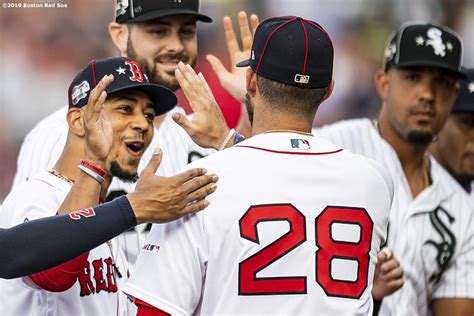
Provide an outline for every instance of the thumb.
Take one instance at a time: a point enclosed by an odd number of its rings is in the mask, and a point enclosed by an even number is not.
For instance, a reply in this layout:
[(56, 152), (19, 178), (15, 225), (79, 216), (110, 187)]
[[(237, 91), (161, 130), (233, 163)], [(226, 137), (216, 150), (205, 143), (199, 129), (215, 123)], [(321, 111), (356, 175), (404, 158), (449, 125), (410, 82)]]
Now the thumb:
[(186, 115), (177, 112), (172, 115), (173, 120), (180, 126), (190, 135), (193, 133), (193, 129), (191, 121), (188, 119)]
[(219, 81), (222, 81), (222, 76), (228, 72), (227, 70), (219, 59), (213, 55), (210, 55), (210, 54), (206, 56), (207, 61), (209, 62), (213, 70), (216, 74), (218, 77)]
[(149, 173), (154, 175), (156, 172), (160, 164), (161, 164), (163, 152), (162, 151), (160, 148), (156, 148), (153, 154), (151, 159), (148, 164), (142, 172), (142, 174), (146, 174)]
[(393, 255), (391, 250), (387, 247), (384, 247), (384, 249), (383, 247), (379, 253), (378, 252), (377, 259), (380, 261), (388, 261), (392, 256)]

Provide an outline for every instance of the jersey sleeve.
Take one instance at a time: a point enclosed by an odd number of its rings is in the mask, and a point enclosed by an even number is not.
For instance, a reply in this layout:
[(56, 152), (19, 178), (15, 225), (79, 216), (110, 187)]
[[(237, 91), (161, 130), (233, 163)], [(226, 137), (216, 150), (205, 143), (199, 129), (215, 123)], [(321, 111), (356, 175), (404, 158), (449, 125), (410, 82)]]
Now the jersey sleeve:
[(433, 295), (433, 299), (440, 298), (467, 298), (474, 299), (474, 222), (473, 218), (474, 214), (474, 208), (467, 197), (464, 199), (462, 194), (458, 194), (459, 199), (461, 200), (459, 204), (463, 211), (462, 212), (464, 218), (458, 219), (462, 224), (462, 232), (457, 237), (458, 242), (463, 242), (459, 247), (459, 252), (455, 258), (454, 261), (443, 274), (439, 282), (439, 286), (434, 288)]
[(63, 124), (56, 124), (51, 126), (49, 125), (38, 127), (30, 132), (25, 138), (24, 142), (22, 143), (17, 161), (17, 170), (14, 179), (12, 189), (16, 188), (19, 185), (38, 173), (42, 172), (54, 166), (56, 162), (61, 154), (65, 144), (67, 136), (67, 125)]
[(142, 301), (172, 315), (190, 315), (195, 311), (199, 303), (206, 270), (208, 255), (207, 248), (204, 238), (204, 227), (198, 213), (167, 224), (154, 225), (145, 244), (142, 248), (133, 272), (123, 291), (131, 297)]

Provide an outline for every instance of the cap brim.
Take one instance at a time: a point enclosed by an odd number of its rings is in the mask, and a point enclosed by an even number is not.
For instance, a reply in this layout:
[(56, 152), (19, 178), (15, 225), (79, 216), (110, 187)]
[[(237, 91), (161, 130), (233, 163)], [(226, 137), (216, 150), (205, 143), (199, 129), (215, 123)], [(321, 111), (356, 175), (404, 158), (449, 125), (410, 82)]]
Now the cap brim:
[(249, 59), (245, 60), (244, 60), (236, 64), (236, 67), (245, 67), (250, 66), (251, 60)]
[(177, 98), (175, 94), (169, 89), (165, 87), (159, 85), (146, 83), (140, 84), (135, 84), (128, 86), (109, 91), (106, 92), (110, 94), (126, 90), (135, 90), (142, 91), (148, 95), (153, 103), (156, 115), (161, 115), (166, 113), (176, 106), (177, 102)]
[(465, 79), (466, 75), (459, 70), (453, 67), (449, 67), (445, 64), (432, 61), (421, 60), (423, 61), (409, 61), (396, 64), (391, 67), (400, 68), (422, 67), (430, 67), (442, 69), (449, 72), (451, 74), (456, 77), (461, 79)]
[(152, 11), (134, 18), (127, 20), (126, 23), (142, 22), (149, 21), (155, 19), (169, 16), (180, 15), (190, 15), (194, 16), (197, 20), (205, 23), (209, 23), (213, 22), (212, 18), (198, 12), (192, 10), (180, 9), (162, 9), (158, 10)]

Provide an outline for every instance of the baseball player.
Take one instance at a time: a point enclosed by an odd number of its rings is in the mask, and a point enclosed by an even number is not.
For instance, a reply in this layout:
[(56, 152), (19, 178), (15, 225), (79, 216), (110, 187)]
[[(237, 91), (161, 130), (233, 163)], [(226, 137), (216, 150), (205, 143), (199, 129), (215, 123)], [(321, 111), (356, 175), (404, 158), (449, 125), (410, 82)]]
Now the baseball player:
[[(161, 1), (143, 0), (127, 1), (117, 0), (116, 21), (109, 24), (109, 33), (121, 56), (128, 56), (137, 61), (149, 76), (150, 82), (166, 86), (173, 90), (179, 88), (173, 73), (180, 60), (195, 66), (197, 57), (197, 44), (196, 25), (197, 21), (206, 23), (212, 21), (209, 17), (199, 13), (199, 0), (187, 1), (159, 0)], [(218, 106), (202, 108), (195, 107), (192, 122), (183, 115), (184, 111), (179, 105), (164, 115), (155, 120), (156, 131), (150, 149), (145, 152), (138, 170), (142, 171), (153, 154), (152, 148), (160, 147), (164, 151), (163, 160), (156, 174), (169, 176), (175, 174), (185, 165), (195, 157), (201, 157), (215, 151), (213, 150), (204, 150), (192, 141), (187, 132), (198, 142), (204, 134), (209, 142), (199, 144), (205, 147), (219, 148), (229, 132)], [(41, 121), (25, 138), (19, 153), (13, 188), (39, 172), (54, 166), (64, 147), (68, 127), (64, 119), (68, 110), (66, 106)], [(136, 228), (139, 232), (132, 231), (120, 237), (129, 262), (133, 263), (144, 240), (146, 224)], [(114, 180), (110, 187), (109, 200), (120, 195), (133, 191), (133, 184)], [(239, 16), (240, 30), (248, 30), (241, 33), (245, 43), (252, 40), (246, 15), (242, 12)], [(226, 18), (225, 31), (226, 35), (235, 37), (230, 18)], [(254, 15), (250, 20), (253, 26), (258, 25), (258, 19)], [(183, 128), (176, 124), (175, 119)], [(211, 117), (216, 119), (209, 121)]]
[(394, 208), (391, 213), (388, 245), (400, 261), (404, 273), (405, 283), (401, 290), (384, 299), (381, 309), (382, 315), (472, 315), (474, 311), (474, 271), (472, 267), (474, 252), (473, 208), (465, 192), (427, 152), (428, 147), (446, 122), (459, 90), (458, 82), (462, 52), (462, 45), (458, 35), (443, 27), (430, 24), (406, 24), (390, 39), (385, 52), (384, 68), (375, 75), (376, 88), (383, 102), (381, 112), (377, 121), (362, 119), (343, 121), (312, 132), (342, 147), (380, 162), (387, 168), (394, 180), (395, 188)]
[(458, 182), (474, 198), (474, 193), (472, 188), (474, 177), (474, 68), (464, 70), (466, 77), (461, 83), (461, 90), (445, 126), (442, 131), (438, 134), (438, 138), (430, 147), (430, 151), (436, 159)]
[[(142, 315), (237, 314), (283, 314), (287, 315), (320, 313), (341, 315), (368, 314), (372, 311), (371, 291), (377, 253), (385, 240), (389, 213), (393, 196), (393, 189), (390, 177), (379, 165), (359, 155), (355, 155), (310, 134), (311, 125), (319, 104), (331, 95), (334, 84), (332, 80), (333, 48), (328, 34), (317, 23), (297, 17), (279, 17), (265, 20), (256, 30), (251, 59), (243, 61), (239, 65), (252, 67), (247, 72), (248, 109), (255, 136), (231, 148), (202, 159), (190, 165), (208, 168), (219, 175), (219, 188), (210, 198), (210, 206), (203, 212), (169, 224), (153, 226), (149, 238), (138, 259), (136, 268), (124, 291), (135, 299)], [(200, 102), (196, 95), (213, 97), (204, 81), (190, 69), (178, 69), (177, 78), (190, 102)]]
[[(91, 208), (104, 198), (113, 176), (126, 180), (131, 180), (136, 177), (139, 160), (152, 139), (154, 117), (165, 113), (175, 106), (177, 100), (173, 92), (162, 86), (149, 83), (137, 62), (126, 58), (120, 57), (90, 62), (74, 79), (68, 91), (70, 109), (67, 115), (69, 130), (65, 148), (54, 168), (38, 175), (21, 185), (8, 196), (3, 205), (0, 223), (1, 227), (9, 227), (33, 219), (67, 213), (71, 210), (84, 209), (83, 213), (69, 215), (78, 218), (92, 216), (94, 212)], [(21, 314), (32, 315), (89, 315), (127, 313), (127, 300), (118, 290), (120, 284), (127, 276), (126, 260), (115, 242), (107, 242), (76, 258), (52, 269), (31, 275), (26, 278), (0, 282), (0, 292), (10, 299), (2, 299), (0, 310), (15, 315)], [(200, 196), (198, 190), (174, 208), (179, 209)], [(152, 163), (144, 172), (153, 174), (155, 170)], [(147, 203), (135, 200), (140, 209)], [(165, 201), (171, 197), (163, 195)], [(174, 192), (167, 192), (173, 198)], [(78, 184), (71, 189), (73, 183)]]
[[(160, 151), (153, 156), (148, 167), (153, 172), (143, 172), (137, 184), (135, 191), (111, 201), (95, 207), (73, 212), (67, 215), (57, 216), (29, 221), (8, 229), (0, 229), (0, 248), (2, 255), (0, 259), (0, 278), (15, 278), (32, 274), (58, 265), (74, 258), (92, 249), (122, 233), (138, 224), (149, 222), (161, 223), (173, 220), (186, 214), (204, 209), (207, 205), (207, 201), (203, 199), (206, 194), (212, 192), (211, 181), (209, 177), (200, 177), (203, 173), (203, 169), (195, 169), (187, 173), (168, 178), (159, 177), (154, 175), (163, 155)], [(80, 180), (81, 173), (67, 195), (75, 194), (74, 191), (84, 194), (92, 189), (90, 185), (85, 186)], [(179, 189), (189, 193), (184, 198), (179, 196)], [(180, 200), (177, 204), (173, 199), (169, 199), (170, 194)], [(169, 198), (167, 202), (163, 203), (163, 197)], [(197, 181), (188, 181), (195, 176)], [(190, 203), (188, 196), (195, 200)], [(200, 185), (204, 188), (199, 193)]]

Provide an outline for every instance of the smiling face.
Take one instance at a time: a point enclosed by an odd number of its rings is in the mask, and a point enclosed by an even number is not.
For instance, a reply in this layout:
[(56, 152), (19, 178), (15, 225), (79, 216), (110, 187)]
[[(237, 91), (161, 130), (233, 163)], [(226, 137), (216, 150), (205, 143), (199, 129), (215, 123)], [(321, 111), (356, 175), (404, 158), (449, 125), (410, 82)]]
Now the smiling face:
[(409, 143), (420, 144), (429, 144), (435, 137), (443, 127), (448, 117), (458, 92), (459, 88), (455, 77), (441, 70), (433, 68), (414, 68), (400, 69), (392, 68), (386, 73), (382, 74), (377, 77), (377, 82), (379, 93), (384, 102), (384, 106), (380, 116), (380, 121), (384, 120), (388, 122), (388, 126), (400, 137)]
[(152, 103), (150, 99), (144, 92), (133, 90), (127, 90), (111, 94), (107, 98), (105, 105), (107, 116), (111, 123), (113, 131), (113, 143), (106, 162), (106, 169), (111, 175), (126, 181), (132, 181), (136, 178), (138, 165), (141, 158), (145, 150), (149, 145), (153, 136), (153, 122), (155, 115), (155, 111)]
[(194, 67), (197, 60), (197, 44), (196, 21), (194, 17), (187, 15), (178, 15), (158, 19), (148, 22), (136, 23), (128, 25), (129, 33), (127, 44), (127, 53), (128, 57), (138, 62), (149, 76), (150, 82), (163, 85), (174, 91), (178, 89), (179, 85), (175, 77), (175, 71), (180, 60), (181, 61)]

